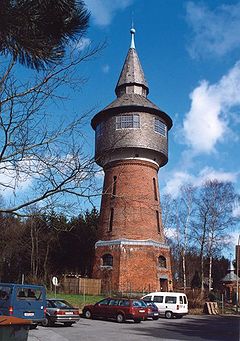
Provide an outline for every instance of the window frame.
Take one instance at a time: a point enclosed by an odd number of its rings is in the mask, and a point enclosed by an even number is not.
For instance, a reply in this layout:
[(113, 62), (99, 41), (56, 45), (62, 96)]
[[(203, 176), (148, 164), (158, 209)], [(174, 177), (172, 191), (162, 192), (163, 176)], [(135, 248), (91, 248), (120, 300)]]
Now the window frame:
[(161, 118), (155, 117), (154, 122), (154, 131), (164, 137), (167, 137), (167, 128), (166, 124), (160, 119)]
[(116, 130), (127, 129), (139, 129), (140, 127), (140, 115), (136, 113), (129, 113), (127, 114), (123, 114), (116, 116)]
[(163, 268), (167, 268), (167, 261), (166, 257), (165, 257), (162, 255), (161, 254), (158, 258), (158, 261), (159, 267)]
[(105, 267), (112, 267), (113, 265), (113, 256), (109, 253), (104, 254), (101, 258), (102, 260), (102, 266)]

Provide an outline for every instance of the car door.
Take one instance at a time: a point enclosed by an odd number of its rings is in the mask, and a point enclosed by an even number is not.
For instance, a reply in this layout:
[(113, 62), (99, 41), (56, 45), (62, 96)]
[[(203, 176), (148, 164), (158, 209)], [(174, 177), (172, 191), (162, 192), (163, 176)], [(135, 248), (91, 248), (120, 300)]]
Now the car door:
[(96, 317), (100, 317), (107, 318), (108, 316), (109, 303), (109, 299), (104, 299), (94, 305), (94, 314)]
[(115, 318), (119, 309), (119, 300), (117, 299), (110, 299), (109, 302), (107, 310), (107, 316), (105, 317), (110, 318)]
[(158, 308), (159, 313), (161, 314), (165, 314), (165, 309), (166, 311), (164, 300), (164, 296), (162, 295), (157, 295), (153, 296), (153, 303), (156, 304), (156, 305)]
[(165, 297), (165, 310), (169, 310), (173, 312), (177, 312), (177, 296), (170, 295)]

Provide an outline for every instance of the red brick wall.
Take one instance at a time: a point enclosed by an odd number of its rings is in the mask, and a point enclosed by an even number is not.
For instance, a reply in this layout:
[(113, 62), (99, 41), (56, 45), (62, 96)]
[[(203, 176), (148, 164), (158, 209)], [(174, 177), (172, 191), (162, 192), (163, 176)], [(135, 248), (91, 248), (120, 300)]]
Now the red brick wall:
[[(153, 241), (165, 245), (161, 214), (158, 185), (158, 166), (146, 161), (136, 160), (123, 160), (113, 163), (104, 169), (105, 175), (100, 215), (99, 233), (98, 240), (107, 241), (122, 239), (126, 239), (136, 241), (140, 240)], [(98, 246), (96, 249), (93, 276), (102, 280), (102, 289), (104, 293), (117, 292), (146, 292), (160, 290), (160, 277), (168, 277), (168, 291), (172, 289), (172, 280), (170, 258), (170, 252), (168, 248), (142, 245), (114, 245), (112, 246)], [(104, 267), (101, 260), (102, 255), (109, 253), (113, 256), (113, 267)], [(158, 262), (158, 257), (161, 255), (167, 259), (167, 264), (166, 268), (160, 268)], [(110, 231), (111, 210), (113, 211), (112, 222), (112, 230)], [(116, 194), (113, 193), (114, 183), (114, 178), (116, 179), (115, 186)], [(158, 210), (159, 216), (159, 227), (158, 225), (156, 213)], [(154, 183), (153, 179), (155, 179), (156, 188), (154, 190)]]
[[(141, 293), (143, 292), (160, 291), (160, 277), (168, 277), (168, 290), (172, 290), (172, 281), (170, 257), (169, 249), (161, 248), (150, 246), (135, 246), (125, 245), (123, 246), (115, 245), (113, 246), (108, 246), (98, 247), (96, 250), (96, 256), (94, 268), (94, 278), (102, 278), (102, 292), (108, 294), (112, 292), (137, 292)], [(101, 258), (105, 253), (110, 253), (113, 257), (113, 267), (105, 267), (101, 265)], [(164, 256), (167, 260), (166, 268), (160, 268), (158, 262), (158, 258), (160, 255)]]
[[(99, 239), (106, 240), (122, 238), (131, 239), (152, 239), (160, 242), (164, 242), (164, 237), (163, 233), (159, 197), (157, 170), (157, 166), (148, 162), (131, 160), (127, 161), (116, 162), (106, 169), (101, 207), (101, 212), (99, 234)], [(111, 209), (114, 209), (112, 228), (112, 232), (109, 232)], [(116, 195), (112, 196), (114, 177), (116, 177)], [(153, 180), (155, 177), (157, 194), (157, 200), (155, 200)], [(156, 212), (159, 211), (159, 223), (160, 233), (158, 232)]]

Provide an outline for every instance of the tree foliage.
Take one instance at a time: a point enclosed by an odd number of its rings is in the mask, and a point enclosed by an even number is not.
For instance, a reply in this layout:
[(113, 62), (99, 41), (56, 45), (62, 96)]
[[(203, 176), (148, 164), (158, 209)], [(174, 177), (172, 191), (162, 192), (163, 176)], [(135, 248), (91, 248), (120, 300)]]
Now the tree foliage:
[(91, 274), (94, 256), (94, 248), (96, 240), (97, 228), (99, 213), (94, 207), (91, 211), (88, 210), (77, 217), (73, 217), (69, 221), (65, 215), (52, 212), (48, 215), (44, 215), (36, 211), (26, 219), (22, 219), (6, 215), (1, 215), (0, 224), (1, 235), (0, 244), (0, 281), (13, 281), (20, 282), (23, 274), (26, 282), (39, 283), (43, 283), (48, 284), (52, 276), (60, 276), (65, 273), (76, 273), (83, 276), (90, 276)]
[(85, 32), (88, 26), (89, 14), (86, 9), (83, 1), (63, 0), (1, 0), (0, 13), (0, 52), (5, 55), (11, 54), (13, 60), (32, 68), (39, 70), (45, 68), (48, 64), (59, 63), (62, 59), (65, 53), (66, 45), (69, 40), (80, 39)]
[[(36, 73), (35, 71), (23, 73), (19, 71), (17, 61), (27, 61), (34, 67), (42, 63), (47, 66), (48, 52), (44, 53), (44, 48), (53, 50), (65, 48), (67, 40), (85, 32), (88, 22), (88, 14), (82, 1), (33, 1), (10, 1), (4, 0), (1, 9), (2, 15), (7, 21), (6, 26), (0, 21), (0, 50), (5, 53), (16, 53), (11, 61), (7, 59), (0, 66), (0, 191), (3, 198), (0, 207), (0, 212), (27, 215), (30, 210), (37, 205), (42, 207), (42, 211), (55, 209), (59, 205), (70, 211), (74, 206), (73, 200), (66, 199), (67, 195), (75, 197), (75, 204), (81, 197), (85, 200), (91, 199), (93, 193), (96, 169), (93, 158), (85, 147), (85, 127), (89, 122), (91, 110), (84, 112), (67, 113), (64, 104), (70, 97), (70, 93), (76, 97), (86, 80), (81, 75), (80, 66), (82, 62), (89, 61), (104, 46), (88, 47), (84, 50), (68, 49), (61, 62)], [(46, 29), (53, 41), (49, 42), (41, 29)], [(22, 37), (26, 34), (23, 44), (15, 38), (15, 33)], [(21, 20), (29, 13), (28, 21), (23, 26)], [(15, 21), (6, 19), (9, 15), (20, 19)], [(32, 50), (28, 48), (28, 38), (33, 45)], [(29, 192), (23, 194), (22, 188), (27, 188)], [(50, 26), (46, 25), (47, 19)], [(21, 30), (29, 30), (29, 33)], [(41, 36), (43, 45), (41, 46)]]
[(191, 286), (194, 278), (195, 281), (197, 271), (200, 278), (202, 292), (207, 285), (210, 291), (212, 286), (216, 287), (219, 283), (220, 278), (217, 275), (216, 267), (221, 265), (221, 269), (222, 278), (227, 268), (224, 260), (218, 261), (224, 250), (226, 251), (230, 240), (229, 235), (233, 228), (240, 219), (234, 216), (234, 205), (236, 201), (237, 195), (232, 184), (228, 182), (222, 182), (215, 180), (211, 180), (194, 189), (190, 186), (183, 186), (178, 197), (174, 199), (169, 196), (163, 197), (163, 220), (167, 227), (166, 232), (170, 232), (169, 237), (172, 250), (173, 260), (173, 270), (176, 284), (184, 288)]

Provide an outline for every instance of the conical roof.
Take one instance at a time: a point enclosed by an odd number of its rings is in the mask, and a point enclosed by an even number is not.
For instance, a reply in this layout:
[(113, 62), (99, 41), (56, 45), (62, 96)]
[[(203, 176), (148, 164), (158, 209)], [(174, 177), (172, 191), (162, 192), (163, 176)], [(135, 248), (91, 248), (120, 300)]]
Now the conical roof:
[(234, 268), (232, 262), (230, 261), (228, 270), (228, 274), (223, 277), (221, 281), (224, 282), (234, 282), (238, 280), (240, 280), (240, 279), (234, 272)]
[(119, 78), (115, 89), (116, 95), (119, 96), (122, 91), (118, 91), (121, 89), (127, 86), (134, 85), (142, 86), (146, 91), (147, 95), (149, 91), (147, 82), (145, 78), (143, 70), (137, 53), (135, 47), (134, 39), (135, 29), (131, 29), (132, 38), (131, 45), (128, 52)]
[(135, 29), (133, 27), (130, 32), (132, 36), (131, 39), (131, 44), (129, 49), (118, 80), (115, 90), (117, 97), (113, 102), (96, 114), (93, 118), (91, 122), (93, 129), (95, 129), (97, 125), (105, 117), (109, 115), (122, 113), (127, 112), (132, 109), (152, 113), (162, 118), (166, 124), (169, 131), (172, 126), (172, 121), (169, 115), (163, 111), (156, 105), (147, 98), (149, 91), (148, 85), (137, 53), (135, 47), (134, 37), (135, 33)]

